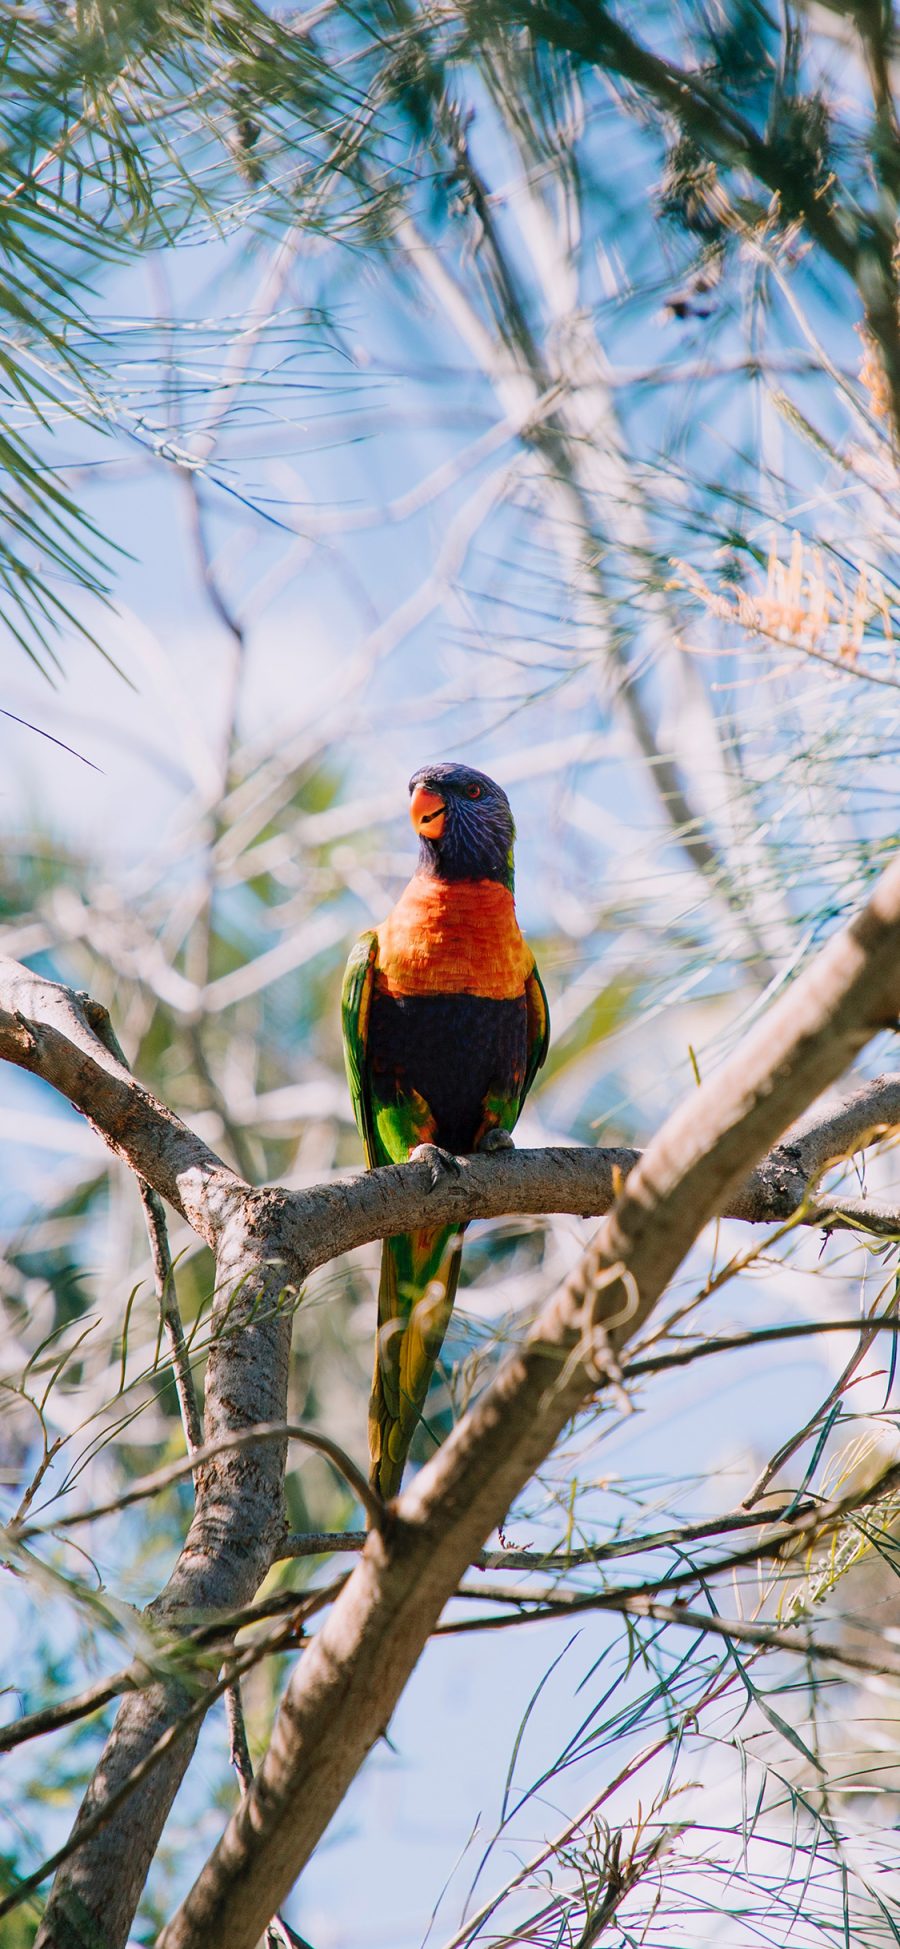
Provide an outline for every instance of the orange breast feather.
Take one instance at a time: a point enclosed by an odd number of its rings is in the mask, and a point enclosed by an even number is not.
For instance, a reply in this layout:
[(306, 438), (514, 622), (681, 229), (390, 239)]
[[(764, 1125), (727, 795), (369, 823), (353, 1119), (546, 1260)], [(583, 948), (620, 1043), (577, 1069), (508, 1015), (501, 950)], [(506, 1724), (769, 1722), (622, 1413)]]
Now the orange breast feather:
[(510, 999), (521, 995), (534, 961), (518, 927), (512, 893), (497, 882), (489, 880), (446, 882), (417, 874), (410, 882), (387, 920), (379, 925), (375, 980), (378, 991), (397, 996), (466, 993), (494, 999)]

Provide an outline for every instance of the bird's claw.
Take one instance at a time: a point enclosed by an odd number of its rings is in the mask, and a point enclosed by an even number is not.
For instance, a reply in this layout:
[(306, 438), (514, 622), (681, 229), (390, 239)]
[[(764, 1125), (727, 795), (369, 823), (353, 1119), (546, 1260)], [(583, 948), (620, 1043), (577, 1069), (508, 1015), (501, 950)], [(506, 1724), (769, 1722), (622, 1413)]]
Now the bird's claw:
[(444, 1174), (449, 1173), (457, 1178), (461, 1173), (461, 1165), (454, 1154), (433, 1143), (425, 1142), (415, 1147), (410, 1153), (410, 1161), (420, 1161), (428, 1164), (430, 1176), (430, 1190), (435, 1190)]
[(515, 1149), (514, 1141), (510, 1133), (502, 1127), (497, 1126), (489, 1129), (483, 1134), (478, 1143), (477, 1148), (479, 1154), (490, 1155), (500, 1151)]

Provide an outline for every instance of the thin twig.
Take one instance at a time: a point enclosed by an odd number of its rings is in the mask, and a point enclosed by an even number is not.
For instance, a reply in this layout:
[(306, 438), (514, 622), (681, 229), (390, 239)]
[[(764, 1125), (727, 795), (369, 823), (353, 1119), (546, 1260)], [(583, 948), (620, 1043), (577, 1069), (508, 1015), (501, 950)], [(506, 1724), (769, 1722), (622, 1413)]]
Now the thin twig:
[[(456, 1595), (478, 1602), (494, 1601), (515, 1605), (550, 1603), (569, 1614), (577, 1610), (616, 1607), (616, 1600), (633, 1597), (643, 1599), (663, 1589), (668, 1592), (701, 1582), (705, 1584), (722, 1575), (757, 1566), (765, 1558), (780, 1556), (785, 1547), (809, 1536), (815, 1546), (854, 1517), (862, 1524), (869, 1510), (873, 1510), (900, 1491), (900, 1464), (889, 1465), (877, 1482), (834, 1503), (813, 1502), (774, 1521), (771, 1533), (719, 1560), (669, 1572), (659, 1583), (649, 1587), (645, 1584), (622, 1589), (606, 1586), (599, 1592), (566, 1591), (556, 1588), (545, 1594), (461, 1586)], [(769, 1527), (769, 1519), (757, 1518), (761, 1526)], [(677, 1531), (671, 1545), (677, 1547)]]
[(266, 1656), (287, 1646), (295, 1636), (295, 1624), (291, 1621), (275, 1626), (264, 1644), (259, 1640), (232, 1661), (225, 1677), (221, 1678), (198, 1700), (175, 1720), (150, 1748), (117, 1790), (92, 1814), (79, 1823), (65, 1844), (17, 1885), (15, 1890), (0, 1900), (0, 1920), (13, 1911), (89, 1839), (103, 1828), (172, 1747), (201, 1722), (211, 1707), (237, 1678)]
[(8, 1532), (14, 1541), (23, 1542), (35, 1536), (73, 1527), (115, 1513), (182, 1480), (217, 1456), (260, 1442), (295, 1440), (327, 1457), (354, 1491), (377, 1530), (384, 1527), (387, 1513), (386, 1506), (345, 1451), (329, 1437), (301, 1423), (269, 1423), (233, 1432), (201, 1447), (186, 1461), (168, 1465), (139, 1480), (117, 1496), (88, 1510), (70, 1513), (44, 1524), (33, 1524)]
[[(137, 1180), (146, 1222), (154, 1274), (154, 1282), (161, 1320), (168, 1341), (182, 1422), (189, 1454), (193, 1455), (202, 1446), (203, 1430), (195, 1383), (189, 1360), (175, 1286), (164, 1206), (159, 1194), (139, 1175)], [(82, 990), (77, 997), (89, 1026), (116, 1059), (126, 1067), (130, 1067), (116, 1035), (108, 1009)]]
[(226, 1718), (229, 1736), (229, 1759), (242, 1791), (246, 1794), (253, 1782), (253, 1769), (243, 1712), (239, 1686), (235, 1680), (225, 1692)]
[(664, 1734), (627, 1761), (624, 1767), (565, 1826), (510, 1878), (503, 1888), (492, 1897), (443, 1945), (443, 1949), (463, 1949), (507, 1897), (551, 1860), (556, 1858), (580, 1828), (642, 1768), (683, 1737), (686, 1722), (697, 1718), (698, 1713), (730, 1691), (737, 1679), (730, 1669), (724, 1678), (720, 1675), (697, 1704), (672, 1721)]
[[(227, 1685), (224, 1695), (225, 1712), (229, 1735), (229, 1753), (231, 1764), (243, 1792), (247, 1793), (253, 1784), (254, 1772), (247, 1736), (239, 1680), (234, 1678)], [(293, 1932), (280, 1915), (276, 1914), (269, 1923), (265, 1935), (266, 1949), (309, 1949)]]
[[(793, 1510), (792, 1501), (758, 1515), (741, 1509), (652, 1532), (576, 1548), (553, 1544), (546, 1550), (513, 1547), (480, 1551), (472, 1561), (473, 1570), (510, 1571), (565, 1572), (667, 1547), (680, 1548), (691, 1542), (749, 1528), (775, 1525), (790, 1514), (801, 1520), (821, 1510), (822, 1505), (812, 1497)], [(335, 1532), (288, 1533), (277, 1552), (277, 1560), (291, 1560), (320, 1555), (355, 1553), (364, 1548), (369, 1532), (361, 1529)]]
[(178, 1303), (163, 1203), (158, 1194), (142, 1178), (138, 1182), (146, 1222), (154, 1271), (154, 1282), (161, 1320), (167, 1339), (185, 1438), (189, 1456), (194, 1458), (203, 1445), (203, 1429), (198, 1397)]
[[(842, 1648), (808, 1639), (800, 1644), (788, 1629), (721, 1618), (714, 1614), (694, 1610), (681, 1603), (667, 1604), (656, 1598), (633, 1593), (604, 1592), (569, 1604), (549, 1603), (520, 1615), (499, 1614), (485, 1619), (463, 1620), (438, 1625), (431, 1636), (436, 1637), (507, 1628), (516, 1625), (570, 1616), (578, 1610), (601, 1609), (679, 1625), (772, 1650), (799, 1652), (814, 1660), (826, 1660), (872, 1676), (900, 1678), (900, 1661), (870, 1659)], [(808, 1619), (798, 1617), (797, 1624), (808, 1623)]]
[(749, 1330), (745, 1333), (720, 1336), (689, 1343), (682, 1348), (637, 1360), (623, 1365), (623, 1378), (627, 1380), (691, 1365), (694, 1361), (725, 1352), (742, 1351), (752, 1347), (834, 1333), (858, 1332), (865, 1326), (863, 1353), (867, 1350), (879, 1331), (900, 1335), (900, 1319), (894, 1316), (881, 1316), (868, 1322), (853, 1318), (813, 1322), (799, 1322)]
[(212, 1617), (183, 1636), (164, 1639), (155, 1653), (142, 1655), (104, 1681), (55, 1706), (26, 1715), (0, 1729), (0, 1753), (11, 1751), (20, 1745), (89, 1716), (127, 1691), (139, 1691), (162, 1678), (184, 1678), (189, 1654), (216, 1650), (222, 1642), (232, 1643), (237, 1632), (258, 1623), (290, 1614), (296, 1629), (299, 1621), (304, 1623), (332, 1602), (344, 1587), (345, 1576), (307, 1593), (281, 1590), (238, 1609)]
[[(766, 1492), (774, 1478), (817, 1428), (821, 1425), (823, 1418), (840, 1399), (883, 1326), (893, 1327), (895, 1331), (900, 1331), (900, 1322), (895, 1318), (884, 1321), (880, 1318), (860, 1322), (858, 1327), (859, 1337), (857, 1347), (822, 1403), (801, 1429), (782, 1444), (760, 1473), (743, 1501), (745, 1509), (751, 1510)], [(892, 1304), (897, 1305), (897, 1297)]]

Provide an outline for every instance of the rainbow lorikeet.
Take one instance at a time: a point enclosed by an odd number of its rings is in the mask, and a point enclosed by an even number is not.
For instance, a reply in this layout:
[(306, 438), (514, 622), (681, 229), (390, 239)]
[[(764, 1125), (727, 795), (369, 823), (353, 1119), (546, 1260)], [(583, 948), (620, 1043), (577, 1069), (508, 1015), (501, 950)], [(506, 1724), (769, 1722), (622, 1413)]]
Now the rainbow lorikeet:
[[(549, 1037), (549, 1008), (533, 956), (519, 930), (513, 898), (513, 820), (506, 794), (491, 778), (462, 764), (442, 763), (423, 768), (410, 780), (410, 816), (419, 840), (418, 868), (387, 920), (358, 939), (348, 961), (342, 997), (344, 1048), (354, 1112), (369, 1167), (404, 1161), (422, 1143), (457, 1155), (507, 1144), (537, 1070), (545, 1059)], [(395, 1495), (451, 1312), (459, 1276), (462, 1232), (459, 1227), (422, 1230), (385, 1240), (382, 1251), (375, 1368), (369, 1418), (371, 1480), (385, 1499)]]

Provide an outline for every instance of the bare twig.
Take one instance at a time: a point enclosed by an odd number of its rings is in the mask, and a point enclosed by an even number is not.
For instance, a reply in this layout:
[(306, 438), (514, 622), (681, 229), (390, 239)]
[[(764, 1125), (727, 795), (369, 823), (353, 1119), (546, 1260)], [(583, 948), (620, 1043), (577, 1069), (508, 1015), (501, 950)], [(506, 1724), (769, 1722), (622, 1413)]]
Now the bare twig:
[(225, 1675), (207, 1689), (199, 1700), (186, 1707), (136, 1764), (116, 1790), (108, 1796), (97, 1810), (80, 1821), (67, 1842), (28, 1876), (22, 1879), (11, 1893), (0, 1899), (0, 1919), (12, 1912), (52, 1874), (94, 1837), (107, 1828), (119, 1810), (158, 1768), (172, 1748), (195, 1732), (211, 1707), (242, 1673), (250, 1669), (264, 1657), (290, 1644), (295, 1637), (295, 1624), (288, 1622), (275, 1627), (265, 1643), (256, 1642), (229, 1662)]
[[(46, 1078), (89, 1118), (110, 1146), (190, 1221), (212, 1246), (241, 1212), (299, 1272), (299, 1284), (319, 1265), (356, 1245), (428, 1224), (456, 1224), (476, 1218), (554, 1212), (599, 1216), (612, 1207), (617, 1187), (641, 1161), (641, 1152), (626, 1147), (504, 1152), (490, 1158), (464, 1157), (436, 1183), (426, 1163), (391, 1166), (302, 1192), (254, 1191), (129, 1074), (96, 1039), (79, 1000), (70, 991), (0, 957), (0, 1056)], [(900, 1125), (900, 1077), (885, 1076), (854, 1091), (841, 1105), (813, 1113), (722, 1200), (722, 1214), (765, 1225), (799, 1214), (802, 1222), (828, 1227), (854, 1218), (864, 1230), (891, 1235), (900, 1229), (900, 1213), (859, 1201), (811, 1202), (810, 1188), (830, 1165)]]
[(10, 1532), (12, 1541), (25, 1542), (37, 1535), (65, 1530), (119, 1512), (125, 1507), (158, 1493), (200, 1470), (209, 1462), (222, 1455), (265, 1443), (296, 1440), (329, 1459), (363, 1504), (375, 1527), (384, 1526), (386, 1507), (351, 1458), (329, 1437), (305, 1424), (276, 1423), (255, 1425), (224, 1436), (199, 1448), (187, 1460), (168, 1465), (135, 1482), (104, 1504), (98, 1504), (85, 1511), (76, 1511), (41, 1524), (31, 1524)]
[(140, 1179), (139, 1187), (150, 1242), (156, 1294), (162, 1323), (166, 1335), (188, 1452), (193, 1458), (202, 1445), (203, 1435), (201, 1414), (177, 1299), (163, 1203), (157, 1192)]
[(871, 1035), (892, 1024), (900, 1011), (900, 861), (878, 883), (868, 906), (824, 950), (716, 1073), (683, 1104), (644, 1153), (581, 1265), (546, 1305), (531, 1331), (397, 1503), (393, 1526), (369, 1539), (353, 1574), (291, 1680), (256, 1782), (160, 1942), (160, 1949), (199, 1949), (227, 1925), (232, 1949), (250, 1949), (326, 1826), (372, 1743), (381, 1731), (444, 1607), (465, 1569), (579, 1407), (616, 1368), (618, 1350), (639, 1330), (700, 1230), (785, 1126), (836, 1079)]
[[(767, 1624), (720, 1618), (717, 1614), (694, 1610), (681, 1602), (667, 1603), (648, 1594), (607, 1591), (592, 1598), (574, 1599), (571, 1603), (548, 1601), (523, 1614), (502, 1614), (480, 1619), (460, 1620), (436, 1626), (435, 1637), (506, 1628), (517, 1624), (571, 1616), (584, 1610), (599, 1609), (675, 1624), (768, 1649), (793, 1652), (815, 1660), (824, 1660), (871, 1676), (900, 1678), (900, 1662), (886, 1653), (876, 1660), (837, 1645), (808, 1637), (800, 1642), (793, 1631)], [(797, 1626), (809, 1620), (797, 1617)]]

